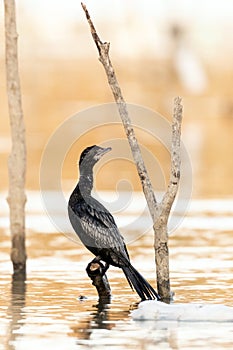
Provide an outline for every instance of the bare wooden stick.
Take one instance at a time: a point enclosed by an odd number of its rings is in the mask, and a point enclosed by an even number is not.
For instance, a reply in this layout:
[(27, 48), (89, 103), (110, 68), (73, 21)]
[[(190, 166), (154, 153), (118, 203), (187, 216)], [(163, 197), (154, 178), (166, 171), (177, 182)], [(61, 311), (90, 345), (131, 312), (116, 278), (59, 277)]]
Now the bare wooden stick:
[(97, 263), (90, 262), (92, 263), (89, 263), (86, 269), (88, 275), (92, 281), (92, 283), (96, 288), (98, 293), (99, 299), (99, 303), (104, 304), (110, 303), (111, 301), (111, 291), (109, 283), (106, 274), (103, 275), (103, 271), (104, 267), (102, 263), (101, 262)]
[(12, 239), (11, 259), (13, 264), (14, 274), (25, 278), (26, 264), (25, 233), (25, 207), (26, 197), (24, 189), (25, 185), (26, 159), (25, 131), (24, 124), (21, 97), (20, 81), (19, 77), (18, 66), (17, 39), (15, 5), (15, 0), (4, 0), (5, 10), (5, 29), (6, 51), (6, 66), (7, 88), (9, 112), (12, 141), (12, 148), (8, 163), (9, 181), (9, 191), (8, 200), (10, 211), (10, 224)]

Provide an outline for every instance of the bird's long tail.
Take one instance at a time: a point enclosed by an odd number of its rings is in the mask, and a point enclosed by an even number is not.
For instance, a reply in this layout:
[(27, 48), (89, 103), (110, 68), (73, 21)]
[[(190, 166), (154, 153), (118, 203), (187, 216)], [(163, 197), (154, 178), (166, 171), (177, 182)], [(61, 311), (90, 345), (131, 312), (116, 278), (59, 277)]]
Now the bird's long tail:
[(153, 288), (144, 278), (131, 264), (129, 266), (123, 267), (122, 268), (123, 271), (126, 277), (131, 288), (134, 289), (142, 300), (150, 299), (155, 299), (160, 300), (160, 298), (156, 291)]

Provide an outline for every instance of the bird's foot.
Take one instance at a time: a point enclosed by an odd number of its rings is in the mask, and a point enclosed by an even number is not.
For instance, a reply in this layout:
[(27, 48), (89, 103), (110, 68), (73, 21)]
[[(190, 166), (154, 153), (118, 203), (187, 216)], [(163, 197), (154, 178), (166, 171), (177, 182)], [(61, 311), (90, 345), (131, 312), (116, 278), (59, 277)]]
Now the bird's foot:
[(101, 261), (101, 257), (100, 256), (96, 256), (90, 263), (91, 266), (92, 263), (96, 264), (96, 263), (100, 265), (101, 269), (101, 276), (104, 276), (110, 265), (107, 263), (106, 262), (104, 266), (100, 261)]
[(107, 263), (106, 263), (104, 267), (103, 266), (101, 274), (103, 277), (103, 274), (104, 276), (107, 271), (110, 265)]

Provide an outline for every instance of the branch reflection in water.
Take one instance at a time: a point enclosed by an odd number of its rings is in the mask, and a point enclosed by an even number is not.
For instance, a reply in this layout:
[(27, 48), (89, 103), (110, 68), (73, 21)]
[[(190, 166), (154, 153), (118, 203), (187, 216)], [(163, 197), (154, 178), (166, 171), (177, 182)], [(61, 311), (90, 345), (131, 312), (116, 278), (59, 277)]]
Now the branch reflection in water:
[(79, 321), (77, 324), (71, 327), (72, 331), (71, 336), (75, 336), (77, 340), (77, 344), (83, 344), (83, 340), (89, 340), (92, 334), (93, 330), (98, 329), (103, 329), (110, 330), (115, 326), (115, 322), (110, 322), (109, 317), (108, 310), (109, 312), (109, 304), (98, 303), (97, 305), (93, 305), (93, 308), (95, 308), (95, 311), (91, 313), (91, 318), (88, 314), (88, 317)]
[[(89, 344), (89, 341), (94, 341), (99, 337), (103, 339), (103, 343), (108, 342), (114, 343), (115, 339), (115, 330), (118, 335), (118, 326), (125, 323), (129, 316), (129, 314), (132, 308), (136, 308), (137, 304), (130, 305), (127, 309), (121, 310), (113, 304), (109, 304), (98, 302), (98, 304), (92, 306), (89, 314), (85, 318), (79, 319), (75, 325), (71, 327), (72, 331), (70, 334), (71, 337), (76, 337), (78, 345), (84, 345)], [(109, 331), (113, 331), (110, 333), (105, 333), (105, 331)]]
[(23, 310), (25, 306), (26, 284), (25, 278), (21, 279), (13, 276), (12, 280), (11, 293), (11, 299), (10, 304), (8, 310), (8, 316), (10, 320), (7, 332), (6, 342), (6, 346), (5, 346), (7, 350), (14, 350), (17, 348), (17, 344), (20, 338), (24, 336), (21, 334), (20, 329), (24, 324), (25, 315)]

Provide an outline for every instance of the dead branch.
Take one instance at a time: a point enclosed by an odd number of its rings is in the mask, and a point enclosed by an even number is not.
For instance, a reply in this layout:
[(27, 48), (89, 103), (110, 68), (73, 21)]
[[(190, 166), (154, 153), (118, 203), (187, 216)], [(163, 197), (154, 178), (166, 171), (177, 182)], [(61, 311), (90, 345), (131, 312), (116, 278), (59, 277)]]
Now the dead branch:
[(157, 204), (156, 199), (149, 176), (144, 163), (141, 153), (130, 118), (128, 112), (126, 103), (122, 95), (121, 89), (117, 80), (115, 72), (109, 56), (110, 43), (105, 42), (103, 43), (100, 39), (97, 33), (88, 11), (85, 5), (81, 3), (83, 9), (86, 15), (90, 28), (93, 39), (97, 47), (99, 54), (99, 59), (103, 66), (105, 70), (110, 88), (111, 88), (114, 98), (117, 104), (119, 113), (131, 148), (132, 154), (135, 162), (142, 186), (143, 191), (152, 217), (154, 223), (156, 219)]
[(106, 274), (103, 275), (103, 271), (104, 267), (102, 263), (101, 262), (97, 263), (90, 262), (92, 263), (89, 263), (86, 269), (88, 275), (92, 281), (92, 283), (96, 288), (98, 293), (99, 299), (99, 303), (102, 304), (107, 304), (111, 302), (111, 291), (109, 283)]
[(5, 10), (5, 26), (6, 56), (6, 70), (7, 88), (8, 100), (10, 123), (11, 127), (12, 145), (11, 153), (9, 159), (8, 165), (9, 179), (9, 191), (8, 200), (10, 211), (10, 226), (12, 238), (11, 258), (14, 270), (14, 275), (25, 277), (26, 265), (25, 232), (25, 211), (24, 211), (26, 199), (24, 188), (25, 186), (26, 159), (25, 131), (24, 124), (21, 97), (20, 81), (19, 77), (18, 66), (17, 39), (15, 5), (15, 0), (4, 0)]
[(128, 112), (126, 103), (124, 99), (111, 62), (109, 55), (110, 44), (101, 41), (97, 33), (88, 11), (85, 5), (81, 3), (83, 9), (90, 27), (91, 33), (99, 53), (99, 59), (105, 70), (110, 87), (117, 105), (118, 109), (131, 149), (140, 179), (149, 210), (154, 224), (155, 242), (154, 246), (155, 248), (156, 271), (157, 277), (157, 285), (159, 294), (163, 300), (169, 300), (171, 295), (170, 289), (169, 268), (168, 236), (167, 231), (167, 224), (170, 211), (177, 192), (180, 174), (180, 134), (182, 114), (181, 98), (175, 98), (175, 108), (173, 117), (172, 132), (171, 172), (168, 188), (163, 198), (162, 203), (158, 204), (156, 199), (148, 173), (145, 166), (130, 118)]

